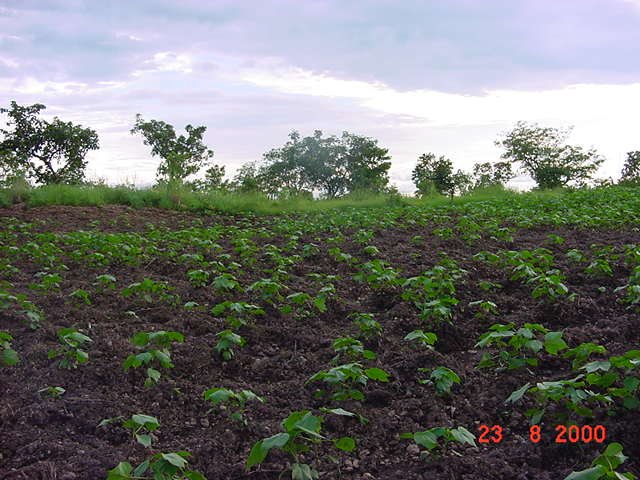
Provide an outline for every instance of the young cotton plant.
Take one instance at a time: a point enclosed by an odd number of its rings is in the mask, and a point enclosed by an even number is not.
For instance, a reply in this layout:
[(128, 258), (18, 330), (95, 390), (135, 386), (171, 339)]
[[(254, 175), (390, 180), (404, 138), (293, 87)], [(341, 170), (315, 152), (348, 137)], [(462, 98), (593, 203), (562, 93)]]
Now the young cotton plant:
[(479, 300), (468, 303), (470, 307), (477, 310), (474, 314), (474, 318), (486, 318), (491, 316), (498, 315), (498, 310), (497, 305), (493, 302), (485, 300)]
[(404, 341), (412, 342), (419, 345), (424, 348), (428, 350), (433, 350), (435, 344), (438, 338), (436, 334), (432, 332), (425, 332), (420, 329), (418, 329), (411, 332), (404, 337)]
[(342, 337), (337, 339), (331, 344), (336, 355), (332, 360), (333, 363), (338, 363), (340, 359), (346, 357), (347, 360), (360, 360), (358, 359), (372, 360), (376, 358), (376, 354), (372, 350), (365, 349), (361, 341), (350, 337)]
[(18, 354), (12, 347), (13, 338), (8, 332), (4, 331), (0, 331), (0, 366), (13, 366), (19, 363), (20, 359)]
[(615, 288), (614, 292), (617, 293), (622, 291), (626, 294), (620, 301), (628, 305), (630, 309), (634, 309), (636, 311), (640, 311), (640, 265), (634, 267), (626, 285)]
[(424, 453), (428, 455), (440, 455), (444, 454), (448, 446), (452, 443), (465, 444), (476, 447), (475, 436), (464, 427), (461, 426), (456, 428), (436, 427), (423, 431), (412, 433), (409, 432), (400, 434), (401, 439), (413, 440), (417, 445), (426, 449)]
[(246, 344), (246, 340), (240, 335), (230, 330), (224, 330), (217, 334), (218, 341), (214, 348), (223, 360), (224, 361), (230, 361), (235, 355), (235, 347), (241, 348)]
[(65, 389), (59, 386), (48, 386), (38, 390), (37, 393), (43, 398), (59, 399), (66, 391)]
[(247, 288), (247, 292), (255, 294), (262, 300), (272, 305), (282, 300), (281, 290), (286, 290), (288, 287), (277, 281), (270, 278), (268, 279), (261, 279), (253, 283)]
[(373, 314), (365, 313), (358, 313), (356, 312), (349, 315), (349, 317), (358, 328), (362, 338), (369, 339), (382, 336), (382, 326), (379, 322), (375, 320)]
[(92, 339), (73, 328), (61, 328), (57, 333), (60, 346), (49, 351), (48, 358), (52, 359), (61, 357), (58, 363), (60, 368), (71, 369), (75, 369), (78, 365), (86, 363), (89, 359), (89, 355), (83, 348), (86, 343), (92, 342)]
[(91, 305), (92, 304), (89, 292), (83, 289), (77, 289), (69, 294), (69, 297), (77, 304)]
[(116, 288), (116, 277), (110, 274), (101, 274), (96, 277), (96, 282), (93, 284), (98, 287), (98, 290), (104, 292), (104, 291), (113, 290)]
[(259, 306), (240, 301), (241, 302), (224, 301), (214, 306), (210, 312), (215, 316), (220, 316), (226, 313), (226, 324), (232, 329), (237, 329), (245, 326), (251, 322), (253, 318), (259, 315), (264, 315), (265, 311)]
[(28, 300), (27, 296), (24, 294), (13, 294), (5, 289), (5, 284), (3, 281), (0, 285), (0, 311), (9, 309), (22, 314), (26, 317), (26, 324), (31, 330), (35, 330), (39, 328), (44, 318), (44, 314), (35, 304)]
[(431, 269), (416, 277), (412, 277), (404, 281), (402, 285), (402, 300), (411, 301), (420, 311), (420, 317), (426, 321), (431, 320), (438, 327), (442, 322), (451, 323), (453, 315), (453, 308), (460, 302), (455, 297), (456, 289), (455, 284), (466, 272), (460, 268), (452, 259), (444, 258)]
[[(361, 363), (355, 362), (336, 366), (327, 370), (321, 370), (308, 379), (306, 383), (322, 382), (328, 385), (332, 392), (331, 399), (335, 401), (355, 400), (362, 401), (365, 397), (362, 390), (367, 384), (369, 380), (385, 383), (389, 381), (389, 374), (385, 371), (376, 367), (364, 369)], [(316, 395), (321, 396), (327, 393), (323, 390), (319, 390)]]
[[(531, 294), (534, 299), (546, 299), (554, 301), (561, 297), (569, 295), (569, 290), (563, 282), (564, 281), (564, 277), (559, 269), (551, 269), (533, 277), (528, 283), (535, 285)], [(575, 293), (567, 297), (572, 301), (575, 297)]]
[(158, 365), (163, 368), (169, 369), (174, 367), (171, 358), (170, 347), (175, 342), (181, 343), (184, 342), (184, 335), (175, 331), (157, 331), (155, 332), (138, 332), (132, 337), (131, 341), (136, 347), (149, 349), (137, 354), (131, 354), (125, 360), (123, 366), (125, 372), (132, 368), (138, 368), (144, 365), (149, 365), (146, 371), (147, 376), (143, 385), (148, 388), (158, 383), (161, 377), (160, 371), (150, 365)]
[(150, 448), (152, 443), (152, 438), (151, 433), (158, 429), (160, 425), (156, 417), (143, 414), (134, 414), (128, 420), (121, 416), (102, 420), (98, 425), (98, 428), (103, 427), (115, 422), (120, 422), (122, 427), (130, 431), (132, 438), (146, 448)]
[(302, 455), (306, 453), (323, 442), (331, 442), (335, 448), (345, 452), (351, 452), (357, 447), (352, 437), (343, 437), (336, 439), (329, 439), (321, 434), (324, 417), (313, 415), (310, 411), (304, 410), (291, 413), (281, 424), (283, 431), (257, 442), (252, 448), (246, 462), (246, 469), (248, 470), (264, 462), (272, 449), (277, 448), (290, 455), (291, 459), (289, 467), (292, 480), (318, 480), (319, 476), (318, 471), (308, 464), (302, 462)]
[(107, 480), (207, 480), (205, 476), (196, 471), (188, 469), (188, 459), (191, 455), (187, 452), (183, 451), (178, 452), (162, 453), (156, 454), (144, 461), (135, 468), (128, 462), (121, 462), (114, 468), (108, 471)]
[(640, 350), (630, 350), (619, 356), (612, 356), (606, 361), (594, 361), (584, 364), (580, 369), (586, 373), (585, 380), (590, 387), (600, 389), (608, 396), (621, 403), (624, 408), (629, 409), (636, 409), (640, 408)]
[(355, 280), (366, 283), (374, 290), (380, 290), (384, 289), (391, 290), (395, 288), (400, 282), (399, 275), (399, 271), (390, 266), (387, 262), (377, 259), (365, 263), (360, 266), (360, 270), (354, 277)]
[(600, 405), (608, 405), (612, 403), (611, 397), (587, 388), (588, 384), (584, 379), (584, 375), (581, 374), (572, 379), (543, 382), (539, 382), (534, 386), (528, 383), (512, 393), (504, 403), (516, 403), (526, 396), (533, 397), (533, 406), (524, 412), (532, 425), (539, 424), (545, 414), (550, 408), (554, 407), (553, 417), (564, 423), (568, 421), (571, 413), (583, 418), (593, 418), (593, 407)]
[(247, 426), (247, 420), (245, 416), (246, 404), (250, 402), (257, 402), (264, 403), (264, 399), (250, 390), (242, 390), (238, 392), (224, 388), (212, 388), (205, 391), (203, 394), (205, 400), (211, 403), (212, 407), (216, 407), (222, 410), (227, 410), (229, 418), (243, 426)]
[(633, 473), (629, 472), (621, 473), (616, 470), (629, 458), (623, 454), (623, 448), (621, 444), (615, 442), (608, 445), (603, 452), (594, 459), (591, 467), (585, 470), (573, 472), (563, 480), (634, 480), (637, 478)]
[(564, 358), (572, 359), (572, 369), (577, 370), (581, 367), (586, 364), (589, 358), (592, 354), (603, 355), (607, 351), (605, 347), (591, 342), (586, 342), (564, 352), (563, 357)]
[(225, 294), (235, 290), (241, 291), (242, 289), (236, 277), (229, 273), (222, 273), (213, 280), (211, 285), (217, 293)]
[(153, 303), (156, 298), (164, 302), (171, 304), (175, 304), (179, 301), (178, 297), (168, 293), (174, 289), (165, 282), (157, 281), (149, 278), (145, 278), (140, 282), (136, 282), (131, 284), (122, 290), (121, 295), (126, 298), (131, 297), (135, 297), (143, 299), (146, 303)]
[(40, 283), (36, 284), (30, 284), (29, 287), (34, 290), (40, 290), (46, 292), (56, 291), (60, 289), (60, 283), (62, 279), (61, 275), (57, 273), (43, 272), (37, 272), (36, 277), (40, 278)]
[(452, 370), (443, 366), (439, 366), (433, 369), (421, 368), (418, 369), (419, 372), (430, 373), (429, 379), (418, 380), (420, 384), (434, 385), (437, 395), (446, 396), (451, 394), (451, 390), (454, 384), (460, 384), (461, 382), (460, 377)]
[(506, 369), (511, 370), (531, 366), (538, 366), (537, 354), (543, 349), (551, 355), (556, 355), (561, 351), (569, 348), (562, 338), (562, 332), (551, 332), (540, 324), (525, 323), (522, 327), (517, 329), (513, 323), (508, 324), (495, 324), (490, 327), (489, 331), (483, 334), (475, 346), (482, 348), (494, 347), (500, 350), (496, 353), (484, 352), (477, 368), (495, 367), (501, 370)]

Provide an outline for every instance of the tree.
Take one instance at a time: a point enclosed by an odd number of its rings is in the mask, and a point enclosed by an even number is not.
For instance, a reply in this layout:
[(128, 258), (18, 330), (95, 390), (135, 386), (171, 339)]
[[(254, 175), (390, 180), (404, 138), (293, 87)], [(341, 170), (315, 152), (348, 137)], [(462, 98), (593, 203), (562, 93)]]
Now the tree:
[(473, 188), (486, 188), (492, 186), (505, 186), (507, 182), (513, 178), (512, 167), (511, 162), (497, 162), (495, 163), (485, 162), (483, 163), (475, 163), (473, 169)]
[(640, 151), (632, 151), (627, 153), (627, 157), (621, 173), (620, 183), (625, 183), (636, 184), (640, 183)]
[(234, 191), (245, 193), (251, 193), (264, 192), (263, 179), (260, 169), (256, 162), (250, 162), (241, 166), (234, 178), (231, 185)]
[(377, 140), (345, 132), (339, 137), (334, 136), (324, 137), (320, 130), (316, 130), (312, 136), (302, 138), (296, 130), (289, 133), (289, 140), (282, 147), (270, 150), (263, 156), (264, 164), (258, 168), (261, 184), (265, 192), (274, 195), (308, 195), (313, 191), (318, 191), (327, 198), (332, 198), (356, 191), (383, 192), (389, 183), (388, 172), (390, 166), (388, 150), (377, 146)]
[(187, 183), (186, 185), (196, 191), (226, 190), (230, 187), (230, 183), (224, 180), (225, 172), (225, 166), (213, 165), (205, 170), (204, 179), (197, 179)]
[(564, 144), (571, 130), (571, 128), (565, 130), (549, 127), (541, 127), (536, 124), (530, 124), (520, 121), (502, 140), (495, 141), (496, 145), (506, 148), (502, 158), (513, 164), (518, 164), (522, 170), (533, 178), (540, 189), (563, 187), (571, 184), (578, 185), (583, 185), (589, 180), (604, 160), (594, 149), (585, 150), (581, 147)]
[(455, 194), (462, 195), (468, 194), (473, 188), (473, 180), (471, 175), (459, 169), (452, 175), (453, 187), (449, 193), (452, 198)]
[(417, 189), (416, 194), (420, 196), (427, 196), (436, 192), (443, 195), (451, 195), (455, 185), (453, 175), (453, 165), (452, 161), (443, 156), (437, 157), (432, 153), (425, 153), (420, 156), (416, 165), (412, 173), (412, 180)]
[(5, 171), (7, 176), (22, 174), (37, 184), (78, 183), (83, 180), (87, 163), (85, 157), (89, 150), (98, 149), (98, 135), (94, 130), (62, 121), (55, 116), (50, 123), (37, 117), (46, 107), (40, 103), (21, 107), (13, 100), (8, 108), (0, 108), (0, 113), (7, 113), (9, 120), (6, 125), (11, 129), (0, 129), (3, 139), (0, 143), (0, 169)]
[(352, 134), (344, 131), (341, 140), (346, 162), (344, 166), (348, 178), (347, 187), (349, 192), (363, 191), (377, 193), (382, 193), (388, 191), (389, 177), (388, 172), (391, 166), (390, 157), (386, 148), (379, 147), (376, 140), (371, 138)]
[(203, 135), (206, 130), (205, 126), (196, 127), (189, 125), (185, 126), (186, 135), (177, 135), (173, 126), (163, 121), (152, 120), (146, 121), (142, 119), (141, 115), (137, 113), (135, 125), (129, 133), (134, 134), (139, 133), (143, 136), (145, 145), (151, 146), (151, 156), (159, 156), (162, 160), (157, 171), (158, 183), (183, 184), (186, 178), (196, 173), (212, 159), (214, 152), (203, 144)]

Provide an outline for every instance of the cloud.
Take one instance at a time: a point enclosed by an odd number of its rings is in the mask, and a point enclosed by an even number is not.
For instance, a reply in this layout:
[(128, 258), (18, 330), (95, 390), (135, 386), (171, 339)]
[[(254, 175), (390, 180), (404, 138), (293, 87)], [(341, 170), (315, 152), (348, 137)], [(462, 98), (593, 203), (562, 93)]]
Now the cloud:
[(598, 147), (608, 158), (602, 174), (617, 175), (627, 150), (638, 149), (636, 113), (639, 106), (640, 63), (633, 61), (640, 39), (636, 7), (640, 0), (486, 1), (459, 0), (425, 2), (420, 0), (364, 2), (274, 0), (262, 2), (178, 0), (122, 2), (85, 2), (78, 0), (3, 0), (0, 13), (0, 103), (45, 103), (46, 113), (99, 129), (101, 150), (90, 154), (91, 170), (117, 180), (123, 176), (151, 182), (157, 163), (139, 139), (128, 134), (136, 114), (167, 121), (180, 129), (187, 123), (207, 125), (206, 141), (216, 150), (216, 160), (232, 171), (243, 162), (259, 159), (264, 151), (282, 144), (291, 128), (310, 135), (316, 128), (335, 135), (345, 130), (377, 138), (393, 154), (392, 176), (404, 191), (411, 191), (410, 172), (418, 155), (426, 151), (449, 155), (458, 167), (471, 168), (472, 162), (496, 160), (500, 153), (492, 142), (518, 119), (531, 120), (555, 126), (576, 125), (571, 141)]
[(288, 94), (349, 98), (358, 100), (361, 105), (383, 113), (404, 116), (417, 120), (424, 120), (424, 125), (435, 126), (460, 125), (477, 125), (513, 122), (526, 118), (544, 121), (587, 121), (605, 117), (625, 117), (631, 122), (640, 107), (640, 83), (624, 85), (581, 84), (540, 91), (492, 90), (476, 95), (455, 94), (422, 89), (417, 90), (399, 91), (379, 82), (371, 83), (362, 81), (341, 79), (296, 68), (277, 68), (262, 70), (250, 70), (242, 75), (243, 80), (265, 88), (271, 88)]
[(193, 63), (191, 57), (185, 54), (179, 54), (168, 51), (155, 53), (150, 59), (144, 61), (143, 63), (147, 67), (143, 69), (132, 72), (133, 77), (142, 75), (146, 73), (163, 72), (177, 72), (187, 74), (193, 72)]

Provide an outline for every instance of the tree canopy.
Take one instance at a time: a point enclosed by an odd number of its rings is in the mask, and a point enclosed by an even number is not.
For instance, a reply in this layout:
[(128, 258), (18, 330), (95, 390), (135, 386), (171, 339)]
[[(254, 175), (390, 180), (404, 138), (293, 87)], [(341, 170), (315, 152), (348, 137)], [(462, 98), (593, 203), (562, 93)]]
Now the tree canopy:
[(636, 184), (640, 183), (640, 151), (630, 151), (632, 152), (627, 152), (627, 156), (621, 173), (621, 177), (620, 181), (623, 183), (629, 183)]
[(283, 146), (266, 152), (263, 157), (264, 162), (253, 175), (254, 185), (273, 195), (308, 195), (315, 190), (328, 199), (357, 191), (381, 192), (386, 190), (389, 181), (388, 172), (391, 165), (389, 161), (388, 150), (378, 146), (376, 140), (344, 131), (341, 137), (331, 136), (325, 138), (320, 130), (316, 130), (313, 135), (302, 138), (296, 130), (289, 133), (289, 139)]
[(416, 188), (416, 194), (419, 196), (426, 196), (436, 193), (450, 196), (466, 193), (472, 186), (472, 181), (470, 175), (459, 169), (455, 173), (453, 169), (453, 162), (449, 159), (443, 156), (437, 157), (432, 153), (425, 153), (420, 156), (417, 163), (412, 172), (412, 180)]
[(590, 179), (604, 160), (595, 149), (585, 150), (581, 147), (566, 144), (565, 142), (571, 130), (548, 127), (543, 127), (521, 121), (500, 140), (496, 141), (496, 145), (501, 146), (506, 150), (501, 157), (507, 161), (518, 166), (535, 180), (539, 188), (543, 189), (585, 184)]
[(22, 175), (37, 184), (70, 183), (80, 183), (84, 178), (87, 163), (85, 157), (89, 150), (98, 149), (98, 135), (94, 130), (63, 121), (56, 117), (50, 122), (38, 117), (40, 112), (47, 108), (42, 104), (20, 106), (13, 100), (8, 108), (0, 108), (0, 113), (6, 113), (9, 118), (7, 125), (8, 129), (0, 129), (3, 138), (0, 144), (0, 170), (4, 171), (4, 175)]
[(505, 186), (507, 182), (513, 178), (512, 166), (510, 162), (496, 162), (494, 163), (488, 162), (476, 163), (473, 167), (473, 188), (484, 188), (492, 186)]
[(195, 127), (189, 124), (185, 127), (186, 135), (177, 135), (174, 127), (164, 121), (152, 120), (146, 121), (137, 113), (135, 124), (130, 133), (134, 134), (139, 133), (143, 136), (145, 145), (151, 146), (151, 154), (162, 159), (157, 171), (157, 178), (160, 183), (184, 183), (186, 178), (198, 172), (203, 167), (209, 165), (214, 154), (213, 150), (206, 147), (203, 142), (203, 137), (206, 127), (202, 126)]

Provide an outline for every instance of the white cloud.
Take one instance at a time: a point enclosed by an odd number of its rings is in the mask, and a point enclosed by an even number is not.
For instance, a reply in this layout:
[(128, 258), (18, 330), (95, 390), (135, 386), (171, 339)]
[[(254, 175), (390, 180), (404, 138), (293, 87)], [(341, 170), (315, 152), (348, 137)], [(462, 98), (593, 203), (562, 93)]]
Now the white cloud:
[(487, 125), (516, 121), (522, 119), (557, 122), (574, 122), (595, 121), (602, 118), (625, 118), (632, 123), (640, 106), (640, 83), (620, 85), (587, 84), (573, 85), (558, 89), (538, 91), (493, 90), (481, 95), (464, 95), (425, 90), (399, 91), (379, 82), (371, 83), (355, 80), (343, 80), (323, 74), (317, 74), (298, 68), (280, 68), (247, 70), (240, 75), (242, 79), (255, 85), (290, 94), (350, 98), (371, 109), (382, 113), (412, 117), (416, 121), (424, 122), (424, 126), (452, 126)]
[(0, 91), (11, 92), (11, 94), (32, 95), (88, 95), (102, 93), (112, 90), (123, 88), (126, 84), (125, 82), (106, 81), (98, 82), (93, 86), (83, 82), (63, 81), (41, 81), (31, 77), (24, 77), (22, 78), (0, 78)]
[(131, 41), (139, 42), (143, 41), (143, 38), (139, 37), (139, 36), (127, 33), (126, 33), (119, 32), (115, 34), (116, 38), (124, 38)]
[(15, 60), (11, 58), (7, 57), (0, 56), (0, 65), (3, 65), (9, 68), (15, 69), (19, 68), (20, 64)]
[(193, 72), (193, 60), (190, 55), (180, 54), (168, 51), (163, 52), (154, 53), (153, 57), (143, 62), (146, 68), (134, 71), (132, 74), (135, 78), (149, 73), (162, 72), (175, 72), (188, 74)]

